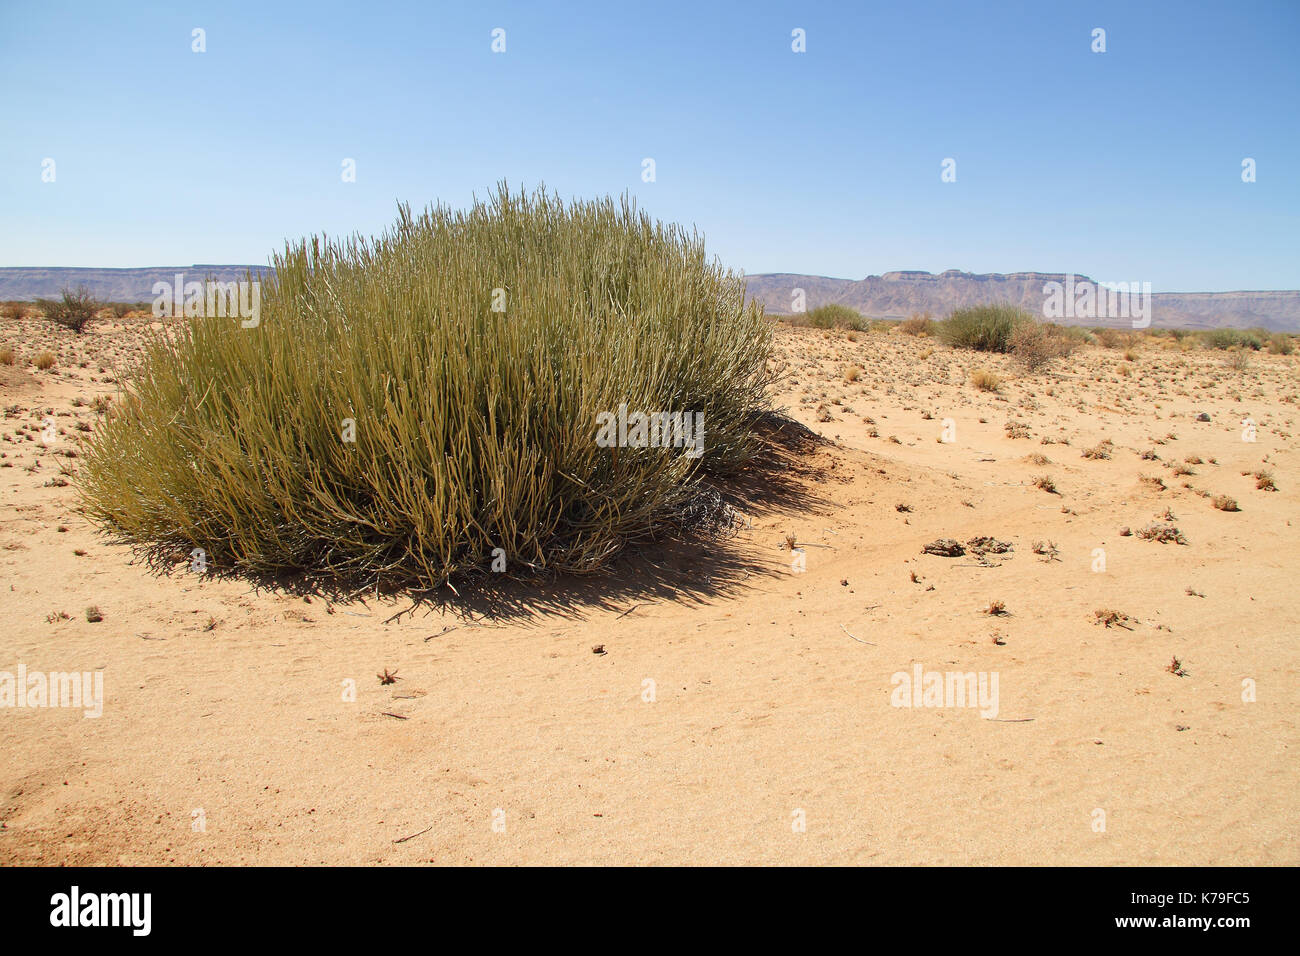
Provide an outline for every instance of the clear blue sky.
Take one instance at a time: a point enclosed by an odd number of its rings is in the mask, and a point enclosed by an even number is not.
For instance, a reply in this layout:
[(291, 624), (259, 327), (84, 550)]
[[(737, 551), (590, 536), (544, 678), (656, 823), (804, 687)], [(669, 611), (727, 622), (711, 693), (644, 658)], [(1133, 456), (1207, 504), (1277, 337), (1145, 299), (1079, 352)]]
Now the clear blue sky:
[[(376, 232), (395, 219), (395, 201), (466, 203), (501, 179), (583, 196), (630, 191), (655, 217), (697, 225), (722, 263), (751, 273), (785, 271), (857, 278), (890, 270), (1073, 271), (1098, 279), (1151, 281), (1156, 292), (1300, 288), (1300, 0), (1205, 2), (895, 2), (412, 3), (352, 2), (70, 3), (1, 1), (0, 16), (0, 265), (126, 266), (262, 262), (290, 236)], [(1242, 158), (1257, 160), (1257, 183), (1241, 182)], [(194, 27), (206, 29), (207, 53), (190, 52)], [(506, 53), (491, 53), (491, 30), (506, 29)], [(955, 158), (957, 182), (940, 182), (941, 161)], [(806, 30), (807, 53), (791, 52), (791, 30)], [(357, 182), (341, 182), (341, 161), (356, 159)], [(1107, 53), (1090, 51), (1095, 27), (1106, 29)], [(656, 160), (657, 182), (640, 181), (644, 157)], [(56, 160), (56, 182), (41, 183), (41, 163)]]

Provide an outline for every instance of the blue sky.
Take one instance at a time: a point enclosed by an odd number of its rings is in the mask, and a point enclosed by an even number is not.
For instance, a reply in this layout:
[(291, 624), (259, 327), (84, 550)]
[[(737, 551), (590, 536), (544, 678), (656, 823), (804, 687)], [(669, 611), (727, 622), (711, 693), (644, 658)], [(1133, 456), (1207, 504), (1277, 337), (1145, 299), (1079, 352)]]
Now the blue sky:
[[(583, 196), (630, 191), (654, 216), (698, 226), (723, 264), (752, 273), (783, 271), (858, 278), (891, 270), (1072, 271), (1100, 280), (1151, 281), (1156, 292), (1300, 288), (1300, 0), (1227, 2), (671, 3), (239, 3), (3, 2), (0, 17), (0, 265), (129, 266), (264, 262), (287, 239), (313, 233), (376, 233), (394, 220), (396, 202), (466, 204), (501, 180)], [(807, 53), (790, 50), (794, 28), (806, 30)], [(1106, 53), (1092, 53), (1092, 30), (1106, 29)], [(195, 27), (206, 30), (206, 53), (190, 51)], [(506, 53), (493, 54), (491, 31), (506, 30)], [(941, 183), (941, 162), (956, 160), (956, 182)], [(1240, 179), (1245, 156), (1256, 160), (1257, 182)], [(645, 157), (656, 160), (656, 182), (641, 181)], [(344, 158), (356, 160), (356, 182), (340, 178)], [(45, 158), (55, 159), (55, 182), (40, 181)]]

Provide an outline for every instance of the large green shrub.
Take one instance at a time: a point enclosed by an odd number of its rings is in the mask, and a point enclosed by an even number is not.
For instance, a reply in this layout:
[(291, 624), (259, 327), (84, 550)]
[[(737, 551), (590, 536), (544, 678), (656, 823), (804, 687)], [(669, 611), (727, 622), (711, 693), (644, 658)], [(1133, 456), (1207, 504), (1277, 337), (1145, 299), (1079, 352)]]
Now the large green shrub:
[(1007, 352), (1011, 348), (1012, 334), (1019, 326), (1036, 321), (1032, 315), (1024, 310), (1009, 304), (988, 304), (957, 309), (937, 327), (940, 339), (952, 346), (990, 352)]
[[(504, 186), (466, 212), (439, 207), (415, 217), (404, 207), (394, 228), (376, 240), (300, 241), (275, 257), (275, 274), (262, 279), (260, 325), (246, 329), (238, 318), (188, 318), (175, 335), (156, 341), (109, 422), (98, 429), (79, 477), (88, 514), (160, 559), (201, 547), (213, 569), (268, 573), (304, 571), (425, 587), (475, 569), (487, 570), (498, 547), (510, 573), (529, 567), (584, 571), (599, 568), (626, 542), (698, 514), (699, 479), (739, 469), (754, 453), (753, 414), (766, 403), (770, 329), (758, 307), (745, 304), (743, 280), (707, 258), (699, 235), (656, 223), (623, 200), (564, 203), (544, 192), (511, 194)], [(632, 411), (703, 413), (704, 455), (692, 458), (683, 448), (599, 446), (598, 414)]]

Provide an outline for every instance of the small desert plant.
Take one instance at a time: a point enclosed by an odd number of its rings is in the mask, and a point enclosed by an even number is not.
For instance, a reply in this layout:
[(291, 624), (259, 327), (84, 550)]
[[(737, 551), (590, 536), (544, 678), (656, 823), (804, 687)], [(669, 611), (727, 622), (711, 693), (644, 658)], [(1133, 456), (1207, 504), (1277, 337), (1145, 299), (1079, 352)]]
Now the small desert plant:
[(1202, 336), (1203, 343), (1208, 349), (1226, 350), (1240, 343), (1240, 334), (1237, 330), (1229, 328), (1220, 328), (1207, 331)]
[[(627, 541), (684, 527), (705, 481), (745, 468), (757, 451), (756, 414), (767, 402), (770, 326), (759, 307), (745, 302), (743, 278), (709, 259), (698, 234), (656, 222), (626, 199), (564, 202), (545, 192), (512, 194), (503, 186), (465, 212), (438, 206), (416, 216), (401, 206), (397, 225), (377, 239), (301, 240), (275, 256), (275, 273), (261, 280), (261, 324), (252, 330), (218, 316), (187, 318), (172, 335), (158, 334), (86, 454), (77, 478), (86, 515), (134, 544), (156, 561), (201, 547), (213, 565), (251, 574), (302, 572), (329, 579), (428, 587), (487, 569), (501, 551), (508, 573), (546, 569), (591, 571), (604, 567)], [(660, 412), (703, 416), (703, 455), (647, 444), (632, 418)], [(612, 441), (608, 428), (623, 410), (631, 441)]]
[(7, 348), (0, 349), (0, 365), (4, 365), (11, 366), (15, 364), (16, 360), (16, 355), (13, 348)]
[(900, 332), (914, 336), (933, 335), (936, 327), (935, 323), (929, 314), (921, 315), (914, 313), (909, 317), (898, 324), (898, 328)]
[(1230, 352), (1228, 363), (1231, 368), (1236, 371), (1244, 371), (1248, 369), (1250, 365), (1250, 353), (1243, 349), (1235, 349)]
[(827, 304), (807, 312), (805, 323), (813, 328), (830, 329), (849, 329), (855, 331), (865, 331), (869, 328), (869, 324), (861, 314), (849, 307), (838, 304)]
[(37, 299), (37, 308), (48, 319), (77, 333), (82, 332), (87, 324), (96, 317), (101, 305), (84, 286), (75, 291), (65, 289), (59, 300)]
[(1291, 355), (1294, 349), (1290, 336), (1282, 333), (1275, 333), (1270, 336), (1268, 342), (1268, 350), (1270, 354), (1283, 355)]
[(1053, 477), (1046, 475), (1041, 475), (1033, 478), (1032, 482), (1034, 486), (1048, 493), (1057, 493), (1057, 489)]
[(1114, 448), (1113, 443), (1109, 440), (1103, 440), (1098, 444), (1090, 448), (1085, 449), (1082, 453), (1083, 458), (1091, 460), (1107, 460), (1111, 459)]
[(1066, 333), (1058, 327), (1031, 320), (1021, 321), (1014, 325), (1008, 339), (1008, 348), (1014, 358), (1031, 371), (1036, 371), (1046, 366), (1056, 359), (1069, 355), (1081, 344), (1081, 340)]
[(102, 622), (104, 618), (103, 614), (99, 607), (95, 605), (90, 605), (85, 610), (86, 620), (90, 623), (95, 623)]
[(977, 369), (971, 373), (970, 379), (973, 385), (978, 389), (984, 391), (996, 392), (1000, 386), (1001, 380), (997, 374), (983, 369)]
[(40, 370), (47, 370), (55, 365), (56, 357), (53, 353), (48, 350), (43, 350), (33, 359), (33, 364)]
[(993, 616), (1001, 616), (1007, 614), (1005, 602), (998, 600), (992, 600), (984, 611), (984, 613)]
[(27, 316), (29, 309), (25, 303), (17, 302), (6, 302), (0, 308), (0, 317), (10, 320), (19, 320), (23, 319)]
[(1012, 335), (1018, 326), (1036, 321), (1032, 315), (1024, 310), (1009, 304), (981, 305), (956, 310), (948, 318), (938, 325), (938, 334), (941, 339), (952, 346), (990, 352), (1007, 352), (1011, 347)]
[(1253, 476), (1256, 480), (1256, 490), (1277, 491), (1272, 472), (1266, 469), (1263, 469), (1255, 472)]
[(1131, 616), (1123, 612), (1113, 609), (1103, 609), (1094, 610), (1094, 624), (1101, 624), (1108, 628), (1113, 626), (1128, 627), (1128, 622), (1134, 620)]
[(1031, 550), (1035, 554), (1039, 555), (1045, 562), (1059, 561), (1059, 551), (1056, 545), (1051, 541), (1045, 541), (1037, 540), (1033, 542)]
[(1234, 512), (1239, 511), (1238, 503), (1234, 499), (1227, 495), (1219, 494), (1212, 498), (1212, 506), (1218, 510), (1228, 512)]
[(1144, 540), (1150, 540), (1162, 543), (1175, 543), (1186, 546), (1187, 541), (1178, 528), (1171, 523), (1153, 523), (1139, 529), (1136, 533), (1138, 537)]
[(108, 303), (108, 309), (115, 318), (120, 319), (126, 317), (135, 307), (130, 303), (120, 302)]

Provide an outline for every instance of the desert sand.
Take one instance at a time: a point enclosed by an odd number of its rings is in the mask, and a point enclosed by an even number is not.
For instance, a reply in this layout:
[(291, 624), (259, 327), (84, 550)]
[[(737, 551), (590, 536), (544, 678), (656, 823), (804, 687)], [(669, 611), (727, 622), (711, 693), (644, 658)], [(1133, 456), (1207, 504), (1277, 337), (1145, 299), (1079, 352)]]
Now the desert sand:
[[(898, 331), (844, 332), (777, 326), (778, 406), (826, 440), (791, 443), (746, 509), (746, 527), (730, 540), (632, 548), (612, 575), (505, 588), (491, 600), (434, 604), (407, 594), (364, 594), (338, 602), (234, 579), (155, 573), (80, 517), (70, 475), (118, 364), (135, 359), (146, 317), (97, 322), (81, 337), (33, 318), (0, 324), (0, 345), (16, 351), (17, 364), (0, 367), (0, 562), (7, 599), (0, 635), (0, 671), (102, 671), (103, 716), (62, 708), (0, 708), (0, 864), (1300, 864), (1295, 584), (1300, 356), (1253, 354), (1242, 371), (1225, 355), (1146, 336), (1125, 350), (1090, 346), (1034, 375), (1005, 358), (961, 351)], [(998, 675), (996, 720), (971, 707), (894, 707), (894, 675), (922, 669)], [(1014, 545), (1008, 552), (947, 557), (922, 552), (927, 542), (983, 536)], [(1153, 523), (1173, 523), (1187, 543), (1143, 539), (1136, 533)], [(976, 368), (1002, 377), (996, 392), (971, 384)], [(43, 348), (57, 355), (47, 371), (26, 364)], [(58, 425), (55, 441), (41, 440), (46, 416)], [(1238, 512), (1215, 507), (1218, 494), (1236, 499)]]

